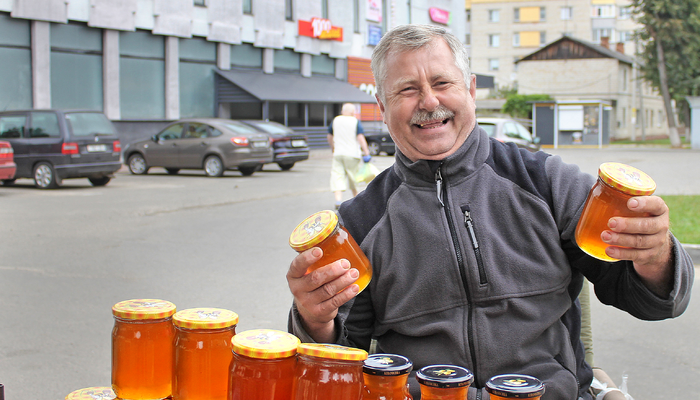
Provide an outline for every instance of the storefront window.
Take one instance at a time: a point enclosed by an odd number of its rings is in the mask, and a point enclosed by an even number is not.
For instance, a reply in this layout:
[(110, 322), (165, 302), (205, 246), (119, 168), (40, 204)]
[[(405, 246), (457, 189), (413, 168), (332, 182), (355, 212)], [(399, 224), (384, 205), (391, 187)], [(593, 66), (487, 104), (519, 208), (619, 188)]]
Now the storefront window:
[(243, 44), (231, 46), (231, 65), (235, 66), (257, 68), (262, 68), (262, 49), (254, 47), (252, 44), (243, 43)]
[(312, 74), (331, 75), (335, 75), (335, 60), (327, 55), (323, 55), (317, 56), (312, 56), (312, 60), (311, 65)]
[(180, 102), (180, 117), (214, 117), (214, 71), (216, 67), (216, 44), (201, 38), (179, 39), (179, 53), (180, 57), (179, 70)]
[(162, 119), (165, 115), (165, 85), (164, 40), (162, 36), (153, 35), (145, 31), (137, 31), (133, 32), (120, 32), (120, 107), (122, 119)]
[(283, 70), (292, 71), (300, 71), (300, 54), (295, 52), (291, 49), (285, 49), (281, 50), (275, 50), (274, 57), (274, 66), (275, 70), (279, 69)]
[(0, 60), (4, 60), (0, 64), (0, 110), (25, 109), (32, 107), (32, 89), (30, 35), (30, 26), (28, 20), (11, 18), (8, 14), (0, 13)]

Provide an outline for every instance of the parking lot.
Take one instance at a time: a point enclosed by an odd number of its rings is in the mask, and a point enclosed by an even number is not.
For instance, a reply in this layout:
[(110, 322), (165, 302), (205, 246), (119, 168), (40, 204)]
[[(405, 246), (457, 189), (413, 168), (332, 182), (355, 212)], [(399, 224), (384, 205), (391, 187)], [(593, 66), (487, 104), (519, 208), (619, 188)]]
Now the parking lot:
[[(162, 298), (174, 302), (178, 308), (215, 307), (231, 309), (241, 316), (237, 331), (258, 328), (285, 329), (291, 299), (284, 275), (295, 253), (288, 245), (289, 232), (303, 219), (316, 211), (334, 207), (333, 194), (328, 190), (330, 150), (314, 150), (309, 160), (297, 164), (291, 171), (282, 171), (274, 164), (248, 178), (233, 170), (219, 178), (207, 178), (202, 171), (182, 171), (174, 176), (154, 167), (147, 176), (131, 176), (124, 167), (106, 187), (92, 187), (86, 179), (66, 180), (58, 190), (37, 190), (29, 179), (18, 180), (14, 187), (0, 187), (0, 358), (0, 378), (8, 399), (59, 399), (78, 388), (110, 385), (112, 304), (130, 298)], [(696, 392), (695, 383), (700, 367), (695, 333), (700, 326), (700, 306), (693, 300), (686, 314), (676, 320), (650, 323), (635, 320), (623, 313), (593, 302), (595, 361), (619, 384), (623, 372), (628, 374), (630, 390), (635, 399), (680, 398)], [(695, 175), (700, 168), (700, 152), (652, 149), (645, 150), (607, 149), (547, 150), (581, 166), (586, 172), (594, 173), (601, 161), (619, 161), (633, 164), (656, 178), (660, 194), (700, 194), (700, 181)], [(391, 166), (393, 157), (373, 157), (373, 162), (381, 169)]]

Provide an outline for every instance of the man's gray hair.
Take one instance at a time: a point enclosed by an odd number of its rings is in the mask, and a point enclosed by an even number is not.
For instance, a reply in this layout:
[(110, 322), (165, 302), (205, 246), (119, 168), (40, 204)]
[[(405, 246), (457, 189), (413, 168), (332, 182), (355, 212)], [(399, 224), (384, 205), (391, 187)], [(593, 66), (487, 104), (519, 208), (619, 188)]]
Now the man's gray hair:
[(470, 87), (471, 75), (469, 68), (469, 58), (466, 48), (457, 38), (442, 27), (431, 25), (408, 24), (399, 26), (386, 33), (373, 51), (371, 62), (371, 67), (375, 80), (375, 84), (379, 98), (384, 102), (384, 90), (383, 85), (387, 74), (386, 65), (387, 58), (394, 54), (418, 50), (432, 44), (435, 39), (440, 38), (444, 40), (451, 50), (457, 67), (462, 71), (467, 89)]

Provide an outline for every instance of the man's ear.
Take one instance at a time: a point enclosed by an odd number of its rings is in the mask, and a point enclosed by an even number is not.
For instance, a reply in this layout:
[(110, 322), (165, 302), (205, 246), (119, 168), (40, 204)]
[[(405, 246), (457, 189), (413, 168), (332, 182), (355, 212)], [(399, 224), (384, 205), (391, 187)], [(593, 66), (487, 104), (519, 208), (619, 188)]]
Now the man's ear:
[(383, 121), (386, 125), (385, 113), (385, 110), (384, 105), (380, 99), (378, 95), (375, 94), (375, 98), (379, 107), (383, 120)]

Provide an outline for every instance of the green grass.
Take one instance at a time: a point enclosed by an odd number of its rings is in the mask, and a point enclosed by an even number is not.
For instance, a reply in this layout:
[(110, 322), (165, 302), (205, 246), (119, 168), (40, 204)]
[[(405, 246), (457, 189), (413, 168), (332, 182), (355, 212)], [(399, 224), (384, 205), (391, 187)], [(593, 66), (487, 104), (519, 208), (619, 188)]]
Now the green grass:
[[(622, 145), (631, 144), (640, 145), (671, 146), (670, 140), (668, 137), (662, 138), (655, 137), (642, 141), (640, 137), (638, 140), (633, 141), (628, 139), (620, 140), (611, 140), (610, 144), (624, 144)], [(681, 145), (684, 146), (690, 145), (690, 139), (689, 135), (681, 135)]]
[(669, 207), (670, 211), (670, 216), (671, 230), (681, 243), (690, 244), (700, 244), (700, 196), (672, 195), (674, 196), (661, 196)]

